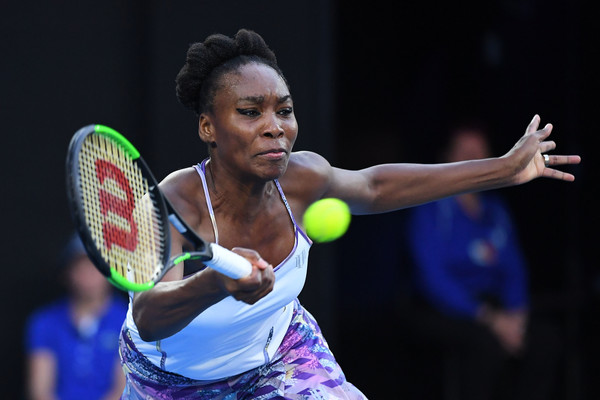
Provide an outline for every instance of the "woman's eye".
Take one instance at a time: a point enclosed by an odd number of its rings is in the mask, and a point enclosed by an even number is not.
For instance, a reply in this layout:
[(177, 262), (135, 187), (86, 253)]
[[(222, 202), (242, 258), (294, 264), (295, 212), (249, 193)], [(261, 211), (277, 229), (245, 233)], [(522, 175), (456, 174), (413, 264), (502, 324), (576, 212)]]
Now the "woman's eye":
[(261, 114), (257, 111), (258, 110), (253, 109), (237, 109), (238, 113), (239, 113), (246, 116), (257, 116)]
[(285, 116), (289, 115), (293, 113), (293, 108), (289, 107), (287, 107), (285, 108), (280, 110), (278, 113)]

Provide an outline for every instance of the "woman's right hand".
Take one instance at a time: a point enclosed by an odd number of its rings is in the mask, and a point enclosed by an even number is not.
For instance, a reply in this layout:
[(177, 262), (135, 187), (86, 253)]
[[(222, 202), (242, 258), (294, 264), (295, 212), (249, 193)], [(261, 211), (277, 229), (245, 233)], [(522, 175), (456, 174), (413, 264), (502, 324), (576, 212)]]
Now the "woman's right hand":
[(271, 292), (275, 282), (275, 278), (273, 266), (267, 262), (254, 250), (237, 247), (231, 250), (242, 256), (252, 263), (252, 273), (246, 277), (238, 279), (233, 279), (218, 273), (218, 281), (222, 288), (226, 292), (237, 300), (242, 301), (249, 304), (253, 304)]
[(272, 265), (263, 260), (257, 252), (253, 250), (238, 248), (233, 248), (235, 252), (249, 260), (252, 265), (252, 271), (249, 276), (236, 280), (228, 277), (211, 268), (207, 268), (182, 280), (183, 265), (171, 269), (165, 276), (153, 289), (137, 293), (133, 301), (133, 315), (140, 337), (145, 341), (161, 340), (178, 332), (185, 327), (196, 317), (208, 308), (227, 297), (231, 295), (238, 300), (250, 304), (254, 304), (273, 290), (275, 279), (274, 271)]

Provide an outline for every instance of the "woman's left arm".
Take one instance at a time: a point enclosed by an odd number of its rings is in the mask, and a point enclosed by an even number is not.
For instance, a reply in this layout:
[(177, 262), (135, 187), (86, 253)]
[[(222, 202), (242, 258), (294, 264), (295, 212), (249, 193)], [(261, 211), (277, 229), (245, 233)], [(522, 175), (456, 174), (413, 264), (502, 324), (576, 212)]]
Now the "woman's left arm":
[(502, 157), (437, 164), (383, 164), (356, 171), (332, 168), (328, 189), (323, 197), (337, 197), (348, 202), (354, 214), (366, 214), (386, 212), (416, 205), (463, 193), (486, 190), (521, 184), (539, 177), (544, 177), (568, 181), (574, 181), (574, 175), (551, 168), (555, 166), (580, 163), (580, 156), (550, 155), (545, 163), (543, 153), (553, 150), (556, 146), (555, 142), (546, 140), (552, 130), (552, 125), (548, 124), (542, 129), (538, 130), (540, 119), (536, 114), (527, 128), (525, 133), (510, 151)]

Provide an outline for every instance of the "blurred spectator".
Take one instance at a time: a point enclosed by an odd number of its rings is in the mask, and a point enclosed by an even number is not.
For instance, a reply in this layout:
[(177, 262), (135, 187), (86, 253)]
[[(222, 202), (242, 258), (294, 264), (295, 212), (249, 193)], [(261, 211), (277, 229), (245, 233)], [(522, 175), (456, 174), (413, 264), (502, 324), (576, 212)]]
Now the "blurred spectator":
[(78, 236), (74, 235), (66, 245), (61, 260), (61, 274), (68, 293), (65, 297), (38, 309), (29, 317), (26, 333), (27, 369), (27, 394), (29, 400), (45, 400), (49, 399), (72, 400), (118, 399), (124, 387), (125, 379), (120, 364), (118, 352), (118, 335), (127, 311), (125, 299), (121, 298), (116, 294), (111, 285), (90, 261)]
[[(556, 331), (535, 322), (529, 309), (527, 269), (510, 213), (501, 199), (493, 191), (466, 194), (426, 204), (412, 210), (409, 226), (408, 238), (414, 263), (414, 287), (417, 301), (410, 321), (418, 337), (448, 357), (456, 360), (451, 367), (458, 383), (456, 397), (461, 400), (512, 399), (550, 399), (557, 378), (558, 336)], [(443, 158), (450, 162), (491, 157), (489, 142), (483, 127), (466, 125), (454, 130)]]

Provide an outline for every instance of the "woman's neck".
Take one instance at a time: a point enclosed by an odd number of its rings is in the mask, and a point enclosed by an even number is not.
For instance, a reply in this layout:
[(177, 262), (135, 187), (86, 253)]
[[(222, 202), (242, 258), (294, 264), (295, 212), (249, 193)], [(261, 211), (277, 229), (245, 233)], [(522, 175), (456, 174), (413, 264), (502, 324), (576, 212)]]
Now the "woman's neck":
[(209, 191), (214, 208), (219, 208), (220, 203), (223, 202), (231, 206), (238, 204), (240, 209), (248, 213), (252, 213), (253, 208), (258, 212), (265, 207), (264, 202), (278, 193), (275, 184), (272, 180), (266, 181), (237, 181), (216, 171), (214, 163), (209, 158), (205, 165), (205, 172), (207, 187)]

